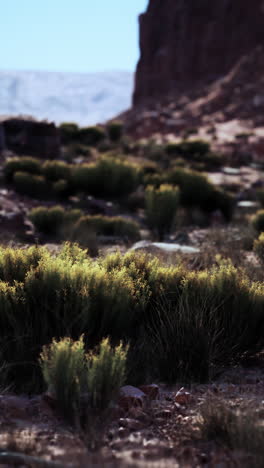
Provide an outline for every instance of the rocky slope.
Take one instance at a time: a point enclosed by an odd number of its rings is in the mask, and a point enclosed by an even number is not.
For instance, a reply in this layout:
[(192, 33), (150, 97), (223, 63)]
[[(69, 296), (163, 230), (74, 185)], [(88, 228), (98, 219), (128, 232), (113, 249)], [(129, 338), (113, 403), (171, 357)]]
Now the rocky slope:
[(147, 136), (156, 132), (174, 133), (192, 126), (210, 123), (224, 122), (236, 118), (244, 120), (251, 119), (253, 126), (263, 125), (264, 96), (263, 92), (264, 70), (264, 0), (218, 0), (214, 2), (207, 0), (150, 0), (146, 13), (140, 16), (140, 45), (141, 55), (137, 68), (132, 111), (125, 116), (130, 132), (140, 136)]

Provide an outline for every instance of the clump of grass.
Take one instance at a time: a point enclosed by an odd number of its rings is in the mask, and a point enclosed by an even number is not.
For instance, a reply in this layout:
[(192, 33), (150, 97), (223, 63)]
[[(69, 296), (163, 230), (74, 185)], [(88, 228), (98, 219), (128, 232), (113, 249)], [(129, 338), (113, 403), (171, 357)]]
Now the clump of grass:
[(62, 414), (72, 422), (78, 422), (82, 414), (81, 400), (88, 391), (88, 396), (86, 403), (92, 408), (103, 410), (107, 408), (111, 400), (116, 397), (119, 389), (124, 382), (126, 371), (126, 359), (128, 348), (121, 343), (115, 347), (111, 347), (109, 339), (103, 339), (97, 348), (86, 354), (83, 337), (82, 335), (76, 342), (69, 338), (64, 338), (58, 341), (54, 339), (50, 345), (44, 346), (40, 355), (40, 364), (45, 382), (56, 399)]
[(77, 342), (69, 338), (65, 338), (59, 341), (53, 340), (51, 344), (43, 347), (40, 357), (40, 362), (41, 368), (45, 382), (48, 386), (49, 391), (53, 393), (57, 401), (62, 414), (73, 422), (74, 415), (80, 414), (81, 395), (83, 388), (86, 371), (85, 352), (83, 338), (82, 336)]
[(71, 227), (83, 214), (82, 210), (76, 209), (70, 210), (66, 210), (62, 207), (58, 205), (50, 208), (44, 207), (38, 207), (31, 210), (29, 214), (29, 218), (39, 232), (49, 235), (55, 235), (59, 234), (63, 235), (63, 230), (67, 229), (67, 227)]
[(156, 231), (161, 241), (165, 233), (169, 233), (172, 227), (175, 220), (176, 213), (179, 205), (179, 189), (174, 186), (163, 184), (157, 190), (152, 186), (148, 186), (146, 190), (145, 200), (146, 206), (146, 216), (149, 227), (155, 232)]
[(88, 390), (91, 396), (91, 405), (96, 408), (104, 409), (108, 406), (109, 402), (115, 398), (120, 387), (124, 384), (126, 373), (126, 361), (128, 349), (128, 346), (124, 346), (121, 342), (116, 348), (112, 348), (108, 339), (104, 339), (100, 344), (97, 350), (88, 354), (88, 371), (87, 375), (88, 383)]

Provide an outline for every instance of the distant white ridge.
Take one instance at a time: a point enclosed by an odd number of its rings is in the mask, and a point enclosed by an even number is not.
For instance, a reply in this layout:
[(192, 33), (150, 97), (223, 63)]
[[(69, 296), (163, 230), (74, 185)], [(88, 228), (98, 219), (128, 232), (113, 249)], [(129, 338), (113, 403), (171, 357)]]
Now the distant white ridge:
[(29, 115), (41, 120), (46, 119), (57, 123), (66, 122), (75, 122), (82, 126), (95, 124), (106, 121), (130, 107), (133, 87), (133, 73), (121, 71), (90, 73), (75, 73), (32, 71), (0, 71), (0, 115)]

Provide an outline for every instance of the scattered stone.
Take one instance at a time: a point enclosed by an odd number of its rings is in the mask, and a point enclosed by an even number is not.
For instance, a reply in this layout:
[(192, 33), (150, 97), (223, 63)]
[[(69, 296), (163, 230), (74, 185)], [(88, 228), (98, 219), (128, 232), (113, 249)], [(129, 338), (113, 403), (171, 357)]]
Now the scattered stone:
[(141, 422), (135, 419), (129, 418), (120, 418), (119, 420), (119, 424), (120, 426), (128, 429), (133, 431), (137, 431), (142, 429), (144, 428), (144, 424)]
[(145, 393), (143, 392), (138, 388), (128, 385), (127, 386), (121, 387), (120, 392), (119, 401), (118, 399), (119, 406), (120, 406), (127, 411), (131, 408), (134, 407), (143, 407), (145, 403), (147, 398)]
[(157, 412), (156, 415), (157, 418), (168, 419), (172, 418), (172, 411), (169, 409), (162, 409), (162, 410)]
[(190, 393), (185, 391), (184, 388), (181, 388), (176, 394), (175, 398), (175, 402), (181, 405), (185, 405), (185, 406), (191, 402), (192, 398), (191, 394)]
[(140, 390), (147, 395), (149, 399), (153, 400), (158, 399), (159, 395), (159, 389), (158, 385), (154, 384), (149, 384), (151, 385), (143, 385), (139, 387)]

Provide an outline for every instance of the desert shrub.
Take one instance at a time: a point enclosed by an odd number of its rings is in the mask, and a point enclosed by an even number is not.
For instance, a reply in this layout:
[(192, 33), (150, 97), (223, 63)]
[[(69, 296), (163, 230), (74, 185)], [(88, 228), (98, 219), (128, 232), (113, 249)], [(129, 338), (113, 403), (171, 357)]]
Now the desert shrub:
[(147, 359), (140, 363), (140, 374), (151, 374), (151, 378), (172, 382), (179, 380), (205, 381), (212, 365), (234, 364), (246, 356), (253, 356), (263, 349), (264, 323), (264, 283), (253, 283), (239, 270), (225, 260), (210, 270), (189, 271), (182, 265), (164, 265), (158, 259), (142, 253), (130, 252), (124, 255), (117, 253), (93, 260), (78, 245), (67, 244), (59, 253), (51, 254), (46, 248), (16, 249), (13, 255), (8, 249), (0, 248), (0, 359), (6, 363), (6, 377), (8, 384), (12, 383), (14, 389), (34, 392), (42, 390), (42, 381), (36, 365), (42, 346), (66, 336), (75, 340), (84, 333), (86, 347), (91, 349), (108, 336), (113, 346), (117, 346), (121, 341), (130, 343), (130, 362), (133, 362), (133, 352), (136, 348), (139, 337), (144, 337), (140, 350)]
[(117, 395), (120, 388), (124, 384), (126, 373), (126, 360), (128, 349), (129, 348), (121, 343), (114, 348), (112, 348), (108, 339), (104, 339), (100, 344), (97, 353), (95, 350), (88, 355), (88, 371), (87, 375), (88, 385), (88, 390), (90, 393), (92, 406), (96, 408), (105, 409), (109, 404)]
[(149, 185), (153, 186), (157, 188), (164, 183), (164, 177), (162, 174), (156, 173), (158, 174), (145, 174), (143, 180), (144, 186), (148, 186)]
[(252, 224), (255, 230), (259, 232), (259, 233), (264, 232), (264, 210), (259, 210), (252, 218)]
[(107, 127), (107, 131), (109, 139), (113, 142), (117, 142), (120, 141), (121, 138), (123, 133), (123, 126), (122, 122), (114, 121), (110, 123), (109, 123)]
[(126, 195), (134, 190), (138, 183), (138, 179), (139, 171), (137, 166), (112, 158), (102, 158), (94, 164), (83, 164), (73, 169), (72, 183), (76, 190), (88, 192), (93, 195), (102, 197), (107, 196), (113, 197)]
[(132, 221), (125, 219), (121, 217), (111, 217), (96, 215), (98, 216), (92, 216), (88, 215), (80, 218), (78, 222), (76, 223), (74, 233), (75, 231), (75, 239), (82, 238), (82, 233), (91, 231), (96, 233), (97, 235), (110, 236), (116, 236), (126, 238), (132, 241), (138, 240), (140, 237), (138, 224)]
[(95, 146), (99, 143), (105, 139), (105, 133), (103, 129), (99, 127), (95, 126), (90, 126), (92, 127), (84, 127), (80, 128), (78, 134), (78, 138), (79, 142), (85, 145), (94, 146)]
[(63, 207), (59, 206), (54, 206), (50, 208), (42, 207), (33, 208), (29, 214), (29, 218), (39, 232), (46, 234), (51, 235), (59, 234), (59, 232), (68, 225), (72, 225), (83, 215), (82, 211), (78, 209), (70, 210), (66, 211)]
[(208, 142), (201, 140), (195, 140), (187, 141), (189, 140), (185, 140), (179, 143), (171, 143), (166, 146), (166, 151), (169, 156), (181, 156), (186, 157), (191, 159), (198, 156), (200, 158), (206, 155), (210, 150), (210, 145)]
[(57, 342), (54, 338), (50, 345), (44, 346), (40, 355), (40, 364), (44, 379), (48, 387), (49, 391), (53, 394), (57, 401), (59, 408), (64, 416), (74, 423), (74, 417), (80, 414), (81, 394), (83, 390), (86, 373), (86, 362), (83, 338), (81, 337), (77, 342), (69, 338), (64, 338)]
[(75, 141), (78, 139), (78, 135), (79, 129), (78, 125), (75, 123), (70, 123), (65, 122), (67, 123), (62, 123), (59, 127), (62, 143), (66, 145)]
[(71, 172), (71, 166), (66, 163), (62, 161), (57, 161), (53, 160), (51, 161), (46, 161), (43, 165), (42, 170), (43, 174), (47, 180), (53, 181), (57, 181), (61, 179), (63, 179), (68, 180), (70, 176)]
[(44, 199), (48, 197), (50, 193), (49, 191), (50, 187), (44, 177), (39, 175), (35, 175), (25, 172), (19, 171), (14, 174), (13, 179), (15, 190), (23, 195), (27, 195), (31, 197), (39, 199), (39, 198)]
[(264, 232), (262, 232), (258, 238), (258, 239), (255, 240), (254, 243), (253, 249), (255, 254), (256, 254), (262, 264), (264, 261)]
[(13, 177), (16, 172), (24, 172), (32, 174), (41, 174), (41, 165), (40, 161), (31, 157), (22, 157), (18, 158), (15, 158), (9, 159), (5, 162), (3, 170), (7, 181), (10, 182), (13, 180)]
[(175, 186), (163, 184), (157, 190), (152, 186), (148, 186), (146, 190), (145, 200), (146, 204), (146, 216), (149, 227), (153, 230), (157, 232), (161, 240), (165, 233), (169, 233), (175, 219), (175, 217), (179, 203), (179, 189)]
[(167, 180), (171, 184), (179, 186), (180, 190), (180, 201), (183, 206), (190, 207), (196, 206), (207, 212), (211, 212), (220, 209), (227, 221), (231, 219), (233, 208), (233, 199), (226, 193), (217, 188), (211, 183), (207, 179), (205, 176), (193, 171), (189, 171), (179, 168), (177, 168), (168, 173)]
[(63, 208), (59, 206), (55, 206), (51, 208), (41, 207), (33, 208), (29, 214), (29, 218), (39, 232), (46, 234), (57, 234), (58, 230), (62, 225), (64, 220), (65, 212)]

